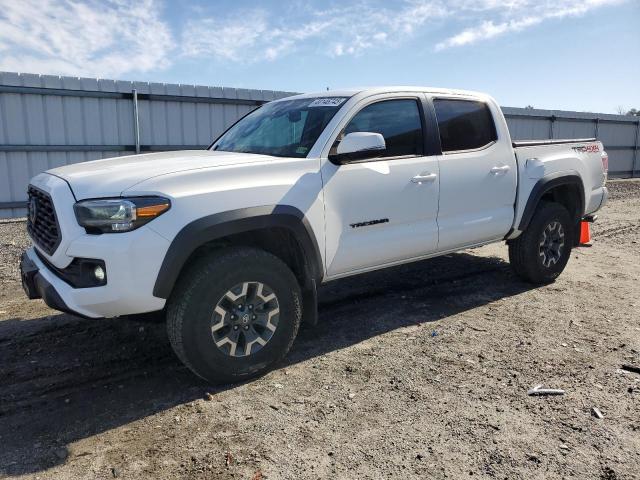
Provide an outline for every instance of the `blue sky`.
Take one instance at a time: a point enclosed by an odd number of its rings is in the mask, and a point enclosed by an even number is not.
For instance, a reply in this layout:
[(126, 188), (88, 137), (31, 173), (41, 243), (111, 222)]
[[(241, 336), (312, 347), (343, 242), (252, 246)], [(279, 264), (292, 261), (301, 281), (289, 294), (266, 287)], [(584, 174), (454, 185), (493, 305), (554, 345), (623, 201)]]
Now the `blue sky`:
[(0, 0), (0, 70), (35, 73), (295, 91), (310, 91), (368, 85), (424, 85), (482, 90), (491, 94), (503, 105), (614, 113), (620, 108), (640, 108), (640, 0), (422, 0), (294, 1), (103, 0)]

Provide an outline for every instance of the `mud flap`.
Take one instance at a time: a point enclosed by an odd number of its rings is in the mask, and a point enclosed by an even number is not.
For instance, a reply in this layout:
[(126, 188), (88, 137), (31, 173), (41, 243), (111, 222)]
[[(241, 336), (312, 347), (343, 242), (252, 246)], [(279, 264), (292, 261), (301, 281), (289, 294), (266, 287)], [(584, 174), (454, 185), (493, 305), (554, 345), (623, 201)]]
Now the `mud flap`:
[(303, 314), (302, 319), (302, 324), (310, 326), (316, 326), (318, 322), (318, 301), (316, 284), (315, 280), (312, 279), (306, 287), (302, 291)]

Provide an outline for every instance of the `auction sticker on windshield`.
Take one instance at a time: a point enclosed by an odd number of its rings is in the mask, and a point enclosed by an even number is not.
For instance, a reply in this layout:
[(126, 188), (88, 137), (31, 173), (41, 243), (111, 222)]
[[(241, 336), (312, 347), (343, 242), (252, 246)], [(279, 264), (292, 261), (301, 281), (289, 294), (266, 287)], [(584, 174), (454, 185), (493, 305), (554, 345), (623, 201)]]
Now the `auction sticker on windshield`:
[(311, 102), (307, 107), (332, 107), (337, 106), (343, 103), (347, 98), (335, 97), (327, 97), (325, 98), (318, 98)]

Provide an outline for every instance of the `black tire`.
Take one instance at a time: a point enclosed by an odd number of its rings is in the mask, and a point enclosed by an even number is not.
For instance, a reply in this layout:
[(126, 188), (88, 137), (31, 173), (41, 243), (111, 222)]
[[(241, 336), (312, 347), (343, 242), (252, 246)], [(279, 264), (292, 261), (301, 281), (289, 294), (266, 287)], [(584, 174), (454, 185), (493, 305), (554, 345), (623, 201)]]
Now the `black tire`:
[[(541, 202), (538, 207), (527, 229), (517, 238), (508, 242), (510, 263), (514, 271), (519, 277), (528, 282), (538, 284), (545, 284), (552, 283), (564, 269), (570, 257), (572, 247), (573, 231), (573, 224), (566, 208), (560, 204), (553, 202)], [(563, 245), (559, 249), (557, 243), (553, 248), (553, 255), (546, 257), (545, 248), (540, 245), (550, 236), (545, 234), (551, 232), (555, 234), (559, 231), (557, 227), (552, 230), (548, 229), (557, 224), (555, 222), (560, 224), (563, 235)], [(552, 258), (555, 254), (559, 258)]]
[[(197, 259), (181, 276), (168, 302), (167, 315), (167, 326), (169, 339), (178, 357), (197, 375), (211, 383), (235, 383), (262, 374), (284, 358), (296, 337), (301, 321), (301, 299), (300, 288), (294, 275), (284, 262), (275, 256), (259, 249), (243, 247), (231, 247), (218, 250)], [(249, 353), (239, 357), (230, 352), (230, 342), (219, 347), (214, 340), (214, 330), (216, 323), (214, 310), (224, 301), (230, 301), (227, 296), (234, 286), (259, 283), (275, 295), (278, 314), (277, 327), (263, 346), (249, 346)], [(241, 338), (236, 337), (236, 344), (240, 345), (243, 334), (241, 330)]]

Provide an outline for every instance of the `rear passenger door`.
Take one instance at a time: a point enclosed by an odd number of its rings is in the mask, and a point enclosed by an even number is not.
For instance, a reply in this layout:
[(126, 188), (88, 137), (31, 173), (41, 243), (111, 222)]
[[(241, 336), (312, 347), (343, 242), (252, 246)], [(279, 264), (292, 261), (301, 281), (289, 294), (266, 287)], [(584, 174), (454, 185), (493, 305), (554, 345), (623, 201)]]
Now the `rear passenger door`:
[(439, 233), (439, 243), (438, 250), (443, 251), (485, 242), (504, 237), (512, 225), (516, 190), (517, 170), (508, 132), (503, 124), (496, 125), (495, 119), (501, 117), (495, 103), (469, 99), (437, 97), (432, 100), (438, 125), (442, 152), (439, 163), (440, 169), (440, 193), (438, 219)]

